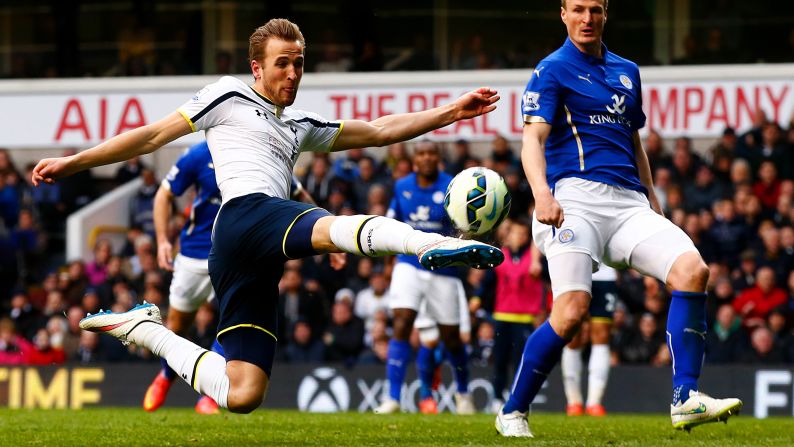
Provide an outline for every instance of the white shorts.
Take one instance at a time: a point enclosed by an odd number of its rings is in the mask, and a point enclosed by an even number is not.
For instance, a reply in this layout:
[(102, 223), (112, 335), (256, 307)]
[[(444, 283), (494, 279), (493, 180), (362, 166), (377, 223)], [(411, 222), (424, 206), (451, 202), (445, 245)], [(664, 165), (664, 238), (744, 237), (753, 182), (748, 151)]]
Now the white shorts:
[[(461, 312), (461, 296), (465, 302), (465, 294), (461, 280), (455, 277), (444, 276), (421, 270), (410, 264), (399, 262), (394, 266), (389, 293), (390, 297), (389, 309), (411, 309), (419, 312), (424, 306), (426, 316), (434, 322), (444, 325), (459, 325)], [(414, 326), (418, 328), (428, 323), (417, 318)]]
[(205, 302), (211, 301), (214, 297), (214, 292), (208, 271), (208, 260), (192, 258), (178, 254), (174, 260), (174, 271), (172, 281), (170, 285), (170, 307), (180, 312), (189, 313), (197, 311)]
[[(596, 182), (575, 178), (566, 178), (556, 183), (554, 193), (564, 212), (564, 224), (558, 229), (539, 223), (533, 215), (533, 239), (541, 251), (550, 259), (562, 253), (583, 253), (591, 257), (594, 272), (600, 262), (616, 268), (633, 267), (664, 282), (674, 262), (683, 252), (698, 251), (687, 235), (671, 222), (653, 211), (646, 196), (640, 192)], [(651, 240), (656, 250), (653, 262), (632, 263), (632, 255), (637, 246), (647, 240)], [(554, 277), (560, 278), (558, 272), (549, 272)]]

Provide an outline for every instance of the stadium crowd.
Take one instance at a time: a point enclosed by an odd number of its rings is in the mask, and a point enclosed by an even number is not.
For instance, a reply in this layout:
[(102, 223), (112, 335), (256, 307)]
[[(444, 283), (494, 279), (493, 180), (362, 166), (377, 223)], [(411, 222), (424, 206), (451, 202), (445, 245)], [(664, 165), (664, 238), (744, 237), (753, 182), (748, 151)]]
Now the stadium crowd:
[[(794, 361), (794, 121), (783, 127), (758, 112), (753, 128), (740, 135), (728, 127), (707, 151), (697, 154), (687, 136), (675, 138), (671, 149), (657, 132), (650, 130), (644, 143), (654, 172), (655, 189), (668, 217), (691, 237), (711, 268), (706, 362), (771, 364)], [(146, 299), (167, 311), (170, 274), (157, 268), (151, 206), (158, 184), (154, 171), (138, 160), (125, 162), (115, 178), (117, 185), (140, 176), (143, 184), (130, 203), (131, 220), (124, 248), (116, 252), (108, 239), (97, 240), (91, 261), (70, 260), (64, 265), (53, 265), (53, 259), (61, 259), (65, 216), (94, 199), (91, 173), (85, 173), (34, 189), (29, 182), (31, 165), (20, 171), (6, 150), (0, 149), (0, 364), (45, 364), (66, 362), (154, 361), (150, 352), (78, 329), (78, 321), (88, 312), (110, 309), (121, 312)], [(280, 284), (279, 360), (289, 362), (330, 362), (384, 364), (391, 329), (388, 302), (391, 260), (349, 257), (344, 275), (332, 269), (326, 255), (288, 262)], [(387, 214), (394, 181), (412, 171), (409, 145), (395, 144), (387, 148), (383, 160), (372, 159), (364, 150), (351, 150), (336, 159), (315, 153), (299, 180), (317, 203), (335, 214)], [(615, 311), (611, 345), (613, 364), (669, 364), (663, 329), (670, 297), (662, 284), (635, 271), (621, 271), (618, 278), (619, 298)], [(504, 175), (513, 198), (509, 219), (493, 235), (497, 244), (507, 244), (511, 229), (529, 220), (532, 210), (532, 196), (515, 149), (507, 139), (496, 136), (485, 158), (474, 157), (467, 141), (459, 140), (445, 147), (444, 170), (454, 174), (469, 166), (484, 165)], [(491, 315), (498, 300), (493, 273), (473, 269), (460, 271), (468, 295), (472, 332), (462, 336), (471, 349), (472, 362), (482, 366), (493, 365), (495, 330)], [(211, 303), (200, 308), (189, 338), (208, 349), (215, 336), (215, 311)], [(549, 305), (547, 277), (539, 294), (527, 295), (528, 308), (537, 309), (533, 324), (542, 324)], [(175, 213), (169, 228), (174, 241), (186, 219), (186, 213)]]

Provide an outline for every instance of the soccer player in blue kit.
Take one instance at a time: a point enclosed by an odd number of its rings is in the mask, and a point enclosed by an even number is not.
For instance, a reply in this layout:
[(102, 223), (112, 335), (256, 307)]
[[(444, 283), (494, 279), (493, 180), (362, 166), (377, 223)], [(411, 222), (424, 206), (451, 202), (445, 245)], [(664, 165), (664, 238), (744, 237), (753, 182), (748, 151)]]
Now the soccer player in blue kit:
[(255, 30), (249, 39), (249, 55), (253, 86), (228, 75), (198, 91), (193, 98), (163, 119), (119, 135), (74, 156), (40, 160), (32, 173), (32, 183), (49, 182), (82, 170), (127, 159), (153, 151), (188, 133), (205, 130), (223, 203), (213, 230), (213, 242), (209, 258), (209, 271), (220, 309), (218, 339), (225, 352), (225, 358), (185, 340), (163, 326), (158, 308), (146, 302), (125, 313), (102, 312), (82, 319), (82, 329), (104, 333), (147, 348), (167, 361), (182, 379), (232, 412), (248, 413), (262, 404), (269, 384), (276, 346), (278, 286), (286, 260), (339, 251), (365, 256), (381, 256), (400, 253), (416, 255), (423, 266), (433, 269), (462, 264), (485, 269), (503, 262), (502, 252), (486, 244), (415, 230), (405, 223), (379, 216), (334, 216), (320, 208), (288, 200), (290, 178), (295, 161), (301, 151), (332, 151), (386, 145), (413, 138), (462, 119), (468, 119), (493, 111), (499, 98), (494, 89), (482, 88), (467, 93), (451, 103), (420, 112), (384, 116), (369, 122), (358, 120), (329, 121), (319, 115), (292, 108), (303, 73), (305, 41), (297, 25), (285, 19), (273, 19)]
[(663, 216), (653, 190), (651, 172), (638, 132), (645, 125), (638, 65), (609, 52), (601, 39), (607, 16), (607, 0), (561, 0), (561, 16), (569, 35), (562, 47), (541, 61), (534, 70), (522, 99), (523, 128), (522, 163), (536, 200), (532, 237), (548, 259), (554, 302), (549, 319), (528, 338), (509, 398), (495, 419), (496, 430), (504, 436), (532, 437), (527, 420), (528, 407), (588, 313), (593, 269), (601, 262), (616, 267), (628, 266), (665, 282), (673, 290), (667, 326), (667, 337), (673, 363), (673, 387), (671, 413), (673, 427), (686, 430), (703, 423), (725, 420), (743, 406), (739, 399), (715, 399), (699, 392), (697, 384), (704, 356), (706, 324), (706, 286), (709, 270), (688, 236)]
[[(417, 328), (420, 332), (420, 337), (436, 328), (444, 345), (444, 355), (452, 366), (457, 386), (455, 395), (456, 407), (459, 414), (470, 414), (474, 412), (474, 405), (468, 390), (468, 357), (466, 349), (460, 338), (461, 306), (465, 293), (456, 268), (438, 269), (432, 272), (423, 267), (415, 256), (398, 255), (391, 278), (389, 306), (392, 312), (394, 333), (389, 345), (386, 369), (390, 386), (389, 395), (374, 411), (380, 415), (400, 412), (400, 395), (408, 364), (412, 356), (412, 350), (409, 339), (419, 311), (423, 310), (421, 323)], [(415, 147), (413, 156), (414, 172), (396, 182), (387, 216), (406, 223), (416, 230), (434, 232), (447, 235), (452, 234), (454, 229), (443, 205), (446, 191), (453, 177), (439, 170), (441, 159), (438, 146), (431, 141), (421, 141)], [(422, 385), (420, 392), (420, 406), (429, 399), (434, 403), (430, 387), (436, 367), (435, 350), (422, 343), (417, 354), (417, 365)]]

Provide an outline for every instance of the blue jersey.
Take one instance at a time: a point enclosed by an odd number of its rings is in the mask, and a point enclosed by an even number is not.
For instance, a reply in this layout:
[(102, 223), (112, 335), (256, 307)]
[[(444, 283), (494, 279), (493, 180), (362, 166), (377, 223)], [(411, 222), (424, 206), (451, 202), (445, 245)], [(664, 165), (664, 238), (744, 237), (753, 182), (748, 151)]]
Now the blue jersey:
[(180, 236), (180, 253), (185, 256), (198, 259), (207, 259), (211, 246), (211, 235), (213, 225), (221, 204), (221, 197), (216, 181), (215, 170), (206, 140), (189, 148), (177, 161), (163, 181), (163, 185), (175, 195), (180, 197), (191, 185), (196, 187), (196, 196), (191, 206), (190, 216), (183, 229)]
[[(422, 231), (438, 233), (444, 235), (450, 235), (454, 232), (452, 224), (443, 205), (444, 198), (447, 188), (453, 177), (446, 173), (440, 172), (436, 182), (427, 188), (422, 188), (418, 185), (416, 173), (412, 173), (397, 181), (394, 188), (394, 195), (391, 201), (387, 216), (394, 219), (407, 223), (415, 229)], [(398, 262), (408, 263), (424, 271), (416, 256), (400, 254), (397, 258)], [(456, 268), (448, 268), (433, 271), (437, 273), (450, 276), (456, 276), (457, 272)]]
[(640, 181), (634, 151), (633, 132), (644, 127), (646, 118), (642, 110), (642, 100), (639, 70), (636, 64), (612, 53), (602, 44), (603, 58), (596, 58), (581, 51), (567, 38), (564, 45), (537, 64), (522, 98), (522, 114), (525, 123), (542, 122), (551, 124), (552, 128), (546, 143), (547, 180), (551, 189), (561, 178), (576, 177), (648, 193)]

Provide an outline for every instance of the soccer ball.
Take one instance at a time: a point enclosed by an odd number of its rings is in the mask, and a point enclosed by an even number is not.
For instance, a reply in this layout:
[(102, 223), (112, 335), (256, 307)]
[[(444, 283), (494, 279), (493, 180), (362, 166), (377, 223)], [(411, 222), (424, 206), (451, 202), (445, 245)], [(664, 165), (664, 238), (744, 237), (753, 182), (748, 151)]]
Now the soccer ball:
[(464, 170), (455, 176), (448, 186), (444, 201), (444, 206), (454, 226), (466, 235), (471, 236), (482, 235), (492, 230), (500, 224), (509, 212), (511, 201), (511, 197), (503, 178), (492, 170), (482, 167), (472, 167)]

